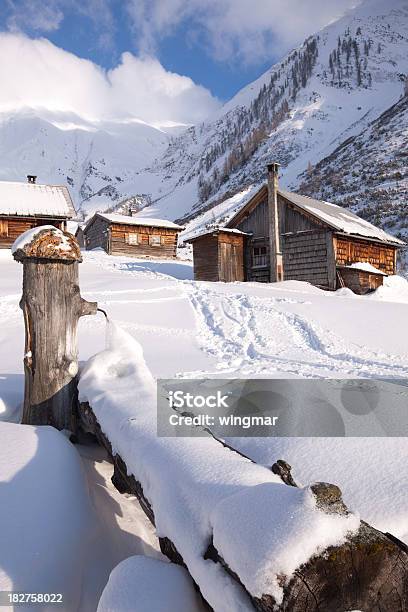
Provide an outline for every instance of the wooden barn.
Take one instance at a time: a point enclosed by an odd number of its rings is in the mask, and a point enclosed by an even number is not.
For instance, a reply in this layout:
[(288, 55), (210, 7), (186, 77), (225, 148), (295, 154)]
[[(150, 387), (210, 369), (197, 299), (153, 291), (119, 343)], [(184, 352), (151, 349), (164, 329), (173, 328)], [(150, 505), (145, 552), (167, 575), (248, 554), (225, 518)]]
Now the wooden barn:
[(178, 236), (183, 227), (166, 220), (145, 218), (136, 216), (127, 216), (119, 214), (98, 213), (89, 220), (84, 229), (84, 239), (86, 249), (103, 248), (109, 255), (128, 255), (136, 257), (173, 258), (177, 256)]
[[(385, 276), (396, 273), (397, 251), (404, 243), (340, 206), (279, 189), (278, 182), (279, 164), (268, 164), (268, 181), (252, 196), (223, 228), (207, 232), (189, 240), (193, 245), (195, 279), (199, 280), (228, 281), (240, 280), (266, 282), (274, 282), (282, 280), (296, 280), (305, 281), (324, 289), (334, 290), (345, 285), (357, 293), (365, 293), (381, 285)], [(224, 242), (232, 240), (226, 236), (234, 236), (234, 247), (224, 247)]]
[(67, 220), (75, 216), (75, 212), (68, 188), (60, 185), (48, 185), (36, 184), (36, 176), (28, 175), (28, 182), (16, 182), (0, 181), (0, 248), (10, 248), (18, 236), (25, 231), (41, 225), (53, 225), (61, 229), (66, 229)]

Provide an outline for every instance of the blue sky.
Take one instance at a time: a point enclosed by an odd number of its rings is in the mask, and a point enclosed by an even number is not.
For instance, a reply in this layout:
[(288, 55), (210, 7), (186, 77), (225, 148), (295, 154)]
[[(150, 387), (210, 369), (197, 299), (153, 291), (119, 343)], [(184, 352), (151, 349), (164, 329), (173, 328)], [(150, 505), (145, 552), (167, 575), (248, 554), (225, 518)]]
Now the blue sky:
[[(25, 7), (30, 4), (34, 10), (42, 11), (38, 3), (21, 2), (17, 0), (8, 4), (2, 15), (1, 28), (22, 31), (31, 37), (44, 36), (56, 45), (81, 57), (89, 59), (107, 69), (112, 68), (118, 63), (121, 55), (124, 51), (139, 52), (138, 29), (131, 24), (125, 2), (106, 2), (111, 17), (98, 19), (94, 12), (92, 19), (87, 12), (81, 12), (75, 3), (60, 3), (62, 16), (60, 22), (58, 13), (49, 15), (48, 27), (42, 27), (34, 21), (34, 28), (31, 23)], [(233, 56), (219, 59), (205, 50), (205, 45), (202, 41), (194, 40), (192, 19), (186, 19), (173, 31), (160, 37), (155, 48), (155, 55), (167, 70), (189, 76), (197, 83), (203, 85), (221, 100), (227, 100), (241, 88), (259, 76), (279, 58), (279, 49), (265, 57), (257, 57), (243, 63), (236, 60)], [(13, 15), (18, 17), (13, 24)], [(55, 27), (48, 30), (54, 23)]]
[[(16, 106), (48, 106), (47, 98), (41, 99), (38, 79), (62, 81), (67, 64), (72, 79), (77, 82), (78, 96), (74, 101), (72, 92), (67, 93), (66, 104), (57, 91), (50, 104), (53, 110), (81, 112), (81, 102), (87, 117), (92, 118), (132, 115), (131, 110), (119, 102), (119, 94), (132, 97), (139, 118), (151, 122), (194, 122), (214, 111), (221, 102), (229, 99), (242, 87), (256, 78), (294, 46), (359, 2), (354, 0), (2, 0), (0, 11), (0, 29), (4, 34), (0, 41), (0, 53), (5, 51), (12, 62), (8, 73), (0, 75), (4, 84), (8, 79), (14, 79), (11, 87), (14, 97), (7, 99), (7, 87), (0, 96), (0, 109)], [(97, 79), (103, 74), (106, 81), (105, 94), (110, 99), (103, 110), (95, 95), (94, 111), (84, 98), (83, 89), (92, 98), (90, 83), (95, 78), (95, 89), (104, 89)], [(17, 77), (26, 82), (24, 92), (15, 92)], [(93, 76), (89, 79), (89, 67), (80, 62), (81, 58), (91, 60)], [(142, 107), (140, 92), (145, 92), (146, 108)], [(55, 46), (39, 43), (37, 39), (45, 39)], [(154, 115), (149, 102), (155, 96)], [(29, 72), (25, 62), (30, 62), (33, 77)]]

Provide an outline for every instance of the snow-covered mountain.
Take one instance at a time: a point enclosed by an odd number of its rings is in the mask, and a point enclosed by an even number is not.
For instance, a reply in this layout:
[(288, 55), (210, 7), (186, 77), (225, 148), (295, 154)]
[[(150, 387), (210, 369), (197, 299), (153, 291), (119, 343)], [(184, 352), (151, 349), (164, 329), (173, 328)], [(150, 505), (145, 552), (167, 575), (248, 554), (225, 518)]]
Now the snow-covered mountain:
[(0, 180), (25, 180), (26, 174), (37, 174), (39, 181), (69, 185), (77, 210), (82, 209), (87, 215), (94, 210), (116, 205), (132, 196), (138, 196), (141, 203), (149, 200), (137, 188), (137, 173), (156, 156), (165, 150), (171, 138), (169, 134), (142, 122), (122, 123), (106, 122), (102, 124), (91, 123), (73, 114), (28, 109), (27, 111), (11, 114), (0, 114)]
[[(70, 185), (76, 204), (86, 216), (95, 210), (116, 207), (125, 211), (130, 203), (134, 209), (147, 205), (144, 214), (172, 219), (188, 219), (212, 208), (223, 199), (264, 180), (266, 161), (277, 160), (282, 164), (281, 182), (284, 187), (297, 189), (302, 182), (309, 192), (354, 205), (353, 197), (358, 186), (357, 208), (364, 209), (369, 217), (373, 199), (364, 205), (364, 175), (354, 176), (352, 170), (346, 187), (341, 191), (317, 183), (328, 180), (327, 173), (316, 174), (319, 162), (328, 158), (333, 172), (337, 153), (332, 157), (333, 152), (351, 139), (358, 144), (376, 120), (395, 105), (402, 96), (408, 68), (408, 5), (406, 0), (365, 0), (357, 8), (312, 36), (254, 82), (243, 89), (204, 123), (174, 132), (164, 132), (142, 122), (96, 124), (72, 115), (38, 110), (0, 116), (0, 179), (23, 180), (26, 173), (38, 174), (39, 181), (63, 183)], [(387, 145), (390, 157), (398, 155), (398, 147), (390, 146), (407, 126), (407, 112), (400, 112), (396, 121), (389, 121), (380, 130), (387, 130), (387, 138), (370, 140), (370, 164), (381, 166)], [(395, 218), (385, 220), (389, 230), (401, 224), (401, 203)], [(392, 202), (400, 202), (401, 183), (395, 180)], [(384, 198), (371, 219), (377, 221), (376, 213), (387, 208), (388, 200)], [(407, 147), (406, 138), (399, 141), (402, 148)]]
[(347, 140), (331, 154), (322, 160), (314, 167), (304, 172), (301, 177), (300, 192), (324, 199), (346, 206), (350, 206), (361, 215), (385, 229), (389, 229), (407, 241), (408, 234), (408, 90), (405, 96), (385, 112), (360, 134)]
[[(297, 188), (302, 179), (300, 174), (329, 155), (346, 140), (365, 131), (371, 123), (402, 97), (408, 68), (408, 4), (402, 0), (367, 0), (356, 9), (309, 38), (256, 81), (242, 90), (207, 122), (188, 129), (170, 143), (166, 151), (141, 177), (141, 183), (148, 192), (155, 183), (157, 190), (152, 192), (154, 214), (171, 218), (188, 219), (202, 211), (212, 207), (223, 198), (264, 179), (266, 163), (273, 158), (282, 164), (282, 186)], [(392, 124), (389, 129), (401, 130), (401, 126)]]

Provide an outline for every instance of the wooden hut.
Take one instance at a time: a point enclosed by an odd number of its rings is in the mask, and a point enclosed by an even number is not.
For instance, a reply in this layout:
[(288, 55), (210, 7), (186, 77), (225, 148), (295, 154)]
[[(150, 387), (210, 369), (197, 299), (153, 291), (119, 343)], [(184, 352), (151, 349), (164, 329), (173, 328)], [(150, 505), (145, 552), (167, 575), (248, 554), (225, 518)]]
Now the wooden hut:
[(196, 279), (202, 280), (231, 282), (245, 280), (243, 256), (244, 254), (244, 242), (247, 234), (239, 230), (222, 228), (207, 232), (189, 240), (193, 244), (194, 258), (194, 275)]
[(136, 257), (173, 258), (177, 256), (178, 236), (183, 227), (166, 220), (145, 218), (137, 216), (127, 216), (119, 214), (107, 214), (98, 212), (89, 220), (84, 229), (85, 249), (103, 248), (109, 255), (128, 255)]
[[(376, 288), (383, 283), (384, 276), (396, 274), (397, 250), (403, 246), (403, 242), (359, 217), (349, 210), (334, 204), (278, 189), (279, 164), (269, 164), (268, 169), (268, 181), (243, 206), (226, 225), (223, 231), (236, 230), (243, 232), (246, 238), (242, 240), (242, 253), (235, 252), (239, 265), (223, 259), (221, 252), (217, 252), (217, 258), (208, 251), (209, 241), (199, 237), (190, 240), (193, 244), (194, 259), (199, 262), (211, 258), (213, 262), (211, 266), (195, 265), (195, 279), (200, 280), (239, 280), (243, 278), (248, 281), (273, 282), (283, 280), (296, 280), (305, 281), (322, 288), (332, 290), (347, 286), (357, 293), (365, 293)], [(224, 272), (229, 265), (229, 273)]]
[(25, 231), (41, 225), (53, 225), (60, 229), (66, 229), (67, 220), (76, 215), (68, 187), (60, 185), (50, 185), (36, 184), (36, 176), (28, 175), (28, 182), (16, 182), (0, 181), (0, 248), (10, 248), (18, 236)]

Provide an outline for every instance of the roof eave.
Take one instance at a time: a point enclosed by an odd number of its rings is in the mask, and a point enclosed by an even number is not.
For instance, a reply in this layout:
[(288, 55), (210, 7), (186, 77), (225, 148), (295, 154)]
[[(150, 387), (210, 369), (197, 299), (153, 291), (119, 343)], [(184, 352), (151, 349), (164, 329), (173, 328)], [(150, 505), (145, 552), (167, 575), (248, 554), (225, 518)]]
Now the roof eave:
[(46, 214), (42, 213), (38, 214), (37, 213), (33, 214), (25, 213), (4, 213), (0, 212), (0, 217), (17, 218), (15, 219), (23, 218), (46, 219), (53, 219), (62, 220), (71, 219), (73, 215), (71, 213), (64, 215)]
[(337, 235), (346, 237), (350, 238), (354, 238), (367, 241), (383, 244), (394, 247), (398, 248), (402, 248), (408, 245), (402, 241), (398, 240), (397, 242), (390, 240), (380, 239), (382, 238), (370, 237), (365, 235), (354, 233), (348, 233), (341, 230), (336, 230), (334, 233)]

